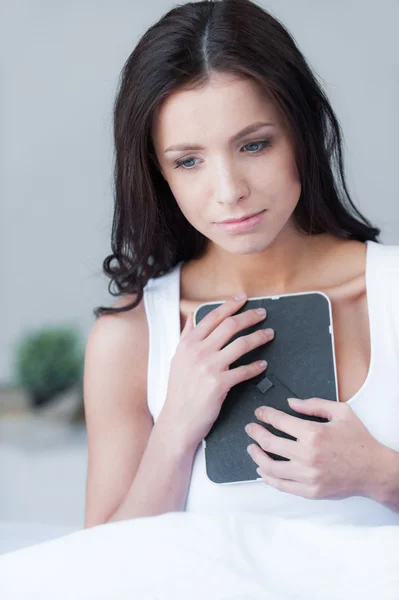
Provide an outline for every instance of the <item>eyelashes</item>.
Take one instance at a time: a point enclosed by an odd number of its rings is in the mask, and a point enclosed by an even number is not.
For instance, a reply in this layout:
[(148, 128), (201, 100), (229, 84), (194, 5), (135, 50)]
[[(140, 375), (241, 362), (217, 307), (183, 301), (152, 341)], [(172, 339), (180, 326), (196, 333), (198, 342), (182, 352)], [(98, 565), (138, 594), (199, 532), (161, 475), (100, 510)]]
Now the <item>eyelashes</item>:
[[(271, 146), (271, 140), (263, 140), (251, 142), (243, 146), (242, 148), (246, 148), (249, 146), (261, 146), (260, 150), (253, 152), (248, 152), (246, 153), (259, 155), (263, 150), (264, 150)], [(197, 157), (188, 157), (187, 159), (181, 160), (176, 161), (175, 169), (180, 169), (189, 171), (194, 169), (196, 165), (189, 167), (185, 166), (187, 162), (194, 161)]]

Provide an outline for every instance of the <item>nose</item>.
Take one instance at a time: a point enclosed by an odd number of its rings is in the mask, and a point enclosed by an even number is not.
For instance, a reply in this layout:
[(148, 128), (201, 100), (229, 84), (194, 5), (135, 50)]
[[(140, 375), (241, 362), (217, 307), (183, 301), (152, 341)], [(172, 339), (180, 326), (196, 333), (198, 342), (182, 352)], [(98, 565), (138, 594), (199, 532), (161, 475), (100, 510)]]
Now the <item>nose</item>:
[(214, 177), (215, 175), (214, 196), (218, 204), (223, 205), (234, 205), (236, 204), (248, 195), (249, 190), (243, 172), (231, 161), (221, 161), (216, 167)]

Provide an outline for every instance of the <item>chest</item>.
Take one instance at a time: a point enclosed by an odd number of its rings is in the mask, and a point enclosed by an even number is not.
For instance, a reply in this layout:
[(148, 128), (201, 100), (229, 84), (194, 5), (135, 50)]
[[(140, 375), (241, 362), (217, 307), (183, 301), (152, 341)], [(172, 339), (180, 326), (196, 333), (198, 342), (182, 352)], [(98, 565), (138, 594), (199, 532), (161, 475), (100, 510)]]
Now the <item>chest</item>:
[(370, 326), (366, 293), (355, 299), (339, 299), (332, 302), (334, 341), (339, 397), (341, 402), (345, 402), (357, 393), (366, 380), (369, 369), (371, 352), (370, 341)]
[[(368, 313), (367, 297), (365, 293), (357, 294), (356, 298), (340, 296), (331, 296), (334, 336), (334, 345), (336, 362), (339, 398), (342, 403), (350, 398), (361, 388), (367, 377), (370, 361), (370, 327)], [(194, 312), (197, 307), (201, 302), (181, 299), (180, 306), (180, 320), (181, 330), (183, 329), (190, 312)]]

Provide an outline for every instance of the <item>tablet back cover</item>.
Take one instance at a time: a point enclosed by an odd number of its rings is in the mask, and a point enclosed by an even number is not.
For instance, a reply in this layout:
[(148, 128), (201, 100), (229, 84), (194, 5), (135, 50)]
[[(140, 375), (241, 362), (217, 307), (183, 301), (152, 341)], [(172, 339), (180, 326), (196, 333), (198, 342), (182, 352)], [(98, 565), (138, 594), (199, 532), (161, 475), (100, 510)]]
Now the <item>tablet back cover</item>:
[[(234, 368), (263, 358), (269, 363), (266, 371), (250, 380), (237, 384), (228, 393), (218, 417), (204, 442), (207, 475), (214, 483), (230, 483), (257, 480), (256, 465), (246, 450), (248, 445), (256, 442), (245, 433), (244, 426), (251, 422), (258, 422), (274, 434), (290, 439), (294, 438), (256, 419), (253, 411), (260, 406), (270, 406), (301, 419), (325, 422), (322, 418), (301, 415), (292, 410), (286, 399), (290, 397), (306, 398), (315, 397), (337, 401), (337, 390), (332, 325), (331, 305), (327, 296), (319, 291), (273, 297), (251, 298), (235, 314), (254, 308), (263, 307), (267, 310), (267, 318), (260, 323), (240, 331), (228, 343), (240, 336), (249, 334), (260, 328), (273, 328), (276, 334), (273, 340), (245, 354), (229, 367)], [(201, 304), (193, 317), (196, 324), (222, 302)], [(277, 460), (289, 459), (268, 452), (269, 456)]]

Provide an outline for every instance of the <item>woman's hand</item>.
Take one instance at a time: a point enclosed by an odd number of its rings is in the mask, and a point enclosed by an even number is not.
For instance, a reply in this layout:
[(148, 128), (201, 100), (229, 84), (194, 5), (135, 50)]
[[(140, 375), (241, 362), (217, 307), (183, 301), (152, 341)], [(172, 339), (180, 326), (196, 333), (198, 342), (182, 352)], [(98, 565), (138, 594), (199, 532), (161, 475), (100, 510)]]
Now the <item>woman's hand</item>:
[(230, 365), (246, 353), (273, 339), (275, 333), (271, 330), (260, 329), (250, 334), (242, 336), (228, 343), (238, 332), (265, 320), (266, 312), (258, 312), (259, 308), (235, 314), (246, 300), (244, 296), (241, 300), (232, 299), (225, 302), (210, 312), (194, 327), (191, 313), (188, 317), (175, 354), (171, 363), (166, 400), (159, 419), (167, 428), (180, 446), (189, 449), (196, 448), (203, 438), (207, 435), (218, 415), (229, 390), (236, 384), (254, 377), (265, 371), (266, 365), (257, 361), (231, 369)]
[[(311, 499), (322, 498), (343, 498), (356, 495), (367, 496), (377, 469), (381, 445), (371, 434), (352, 410), (349, 405), (316, 398), (306, 400), (290, 399), (289, 402), (292, 409), (303, 414), (327, 418), (329, 423), (321, 423), (303, 420), (269, 407), (261, 407), (255, 411), (255, 416), (260, 420), (296, 438), (296, 441), (276, 436), (261, 425), (252, 422), (244, 429), (261, 447), (253, 444), (248, 447), (248, 452), (259, 467), (257, 471), (265, 482), (279, 490)], [(288, 458), (289, 461), (273, 460), (263, 450)]]

